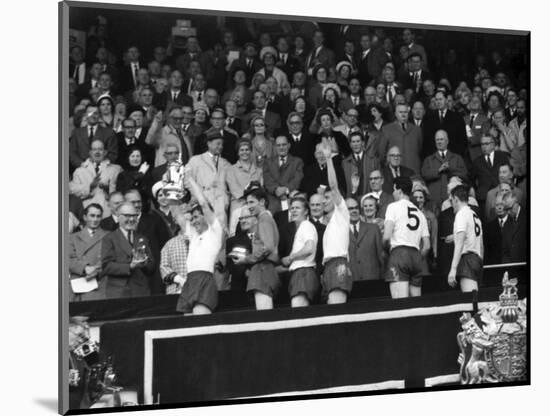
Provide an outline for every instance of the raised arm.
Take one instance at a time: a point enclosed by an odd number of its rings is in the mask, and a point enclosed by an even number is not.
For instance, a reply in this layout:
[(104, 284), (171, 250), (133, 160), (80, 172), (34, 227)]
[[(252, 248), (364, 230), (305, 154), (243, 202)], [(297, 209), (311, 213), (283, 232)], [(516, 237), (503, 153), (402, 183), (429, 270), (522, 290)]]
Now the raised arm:
[(328, 183), (330, 187), (333, 203), (338, 206), (342, 202), (343, 198), (339, 190), (337, 177), (332, 158), (332, 150), (330, 145), (324, 137), (320, 145), (320, 149), (323, 153), (326, 159), (327, 167), (328, 179)]
[(191, 194), (197, 201), (201, 207), (206, 220), (209, 225), (212, 226), (216, 218), (213, 211), (205, 197), (201, 189), (192, 177), (190, 169), (186, 168), (185, 171), (185, 177), (184, 181), (185, 183), (185, 187), (190, 190)]

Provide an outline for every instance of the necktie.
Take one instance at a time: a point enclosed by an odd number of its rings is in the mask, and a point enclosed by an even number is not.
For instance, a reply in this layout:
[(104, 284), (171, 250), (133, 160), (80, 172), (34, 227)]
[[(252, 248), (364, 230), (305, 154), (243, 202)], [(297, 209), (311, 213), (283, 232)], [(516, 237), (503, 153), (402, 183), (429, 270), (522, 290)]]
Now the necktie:
[(500, 228), (503, 228), (504, 222), (505, 221), (501, 218), (500, 220), (499, 218), (499, 222)]
[(355, 96), (354, 98), (353, 96), (353, 102), (355, 106), (357, 106), (359, 101), (359, 97)]
[(134, 85), (137, 86), (137, 85), (138, 79), (137, 81), (138, 74), (138, 70), (139, 68), (137, 63), (135, 63), (133, 64), (134, 68)]
[(229, 117), (227, 120), (227, 123), (225, 123), (229, 126), (231, 126), (233, 123), (233, 119), (234, 121), (233, 117)]
[(181, 127), (177, 127), (176, 130), (176, 132), (179, 138), (182, 139), (182, 132)]
[(491, 160), (489, 155), (487, 155), (486, 158), (487, 164), (488, 164), (491, 169), (492, 167), (492, 165)]
[(387, 85), (387, 91), (388, 103), (392, 103), (393, 101), (393, 86), (391, 85)]
[(182, 128), (185, 133), (187, 132), (189, 125), (190, 124), (183, 124)]
[(133, 235), (133, 231), (128, 231), (128, 240), (131, 246), (133, 246), (134, 240)]
[(96, 163), (95, 166), (95, 171), (96, 175), (98, 175), (100, 170), (100, 163)]
[(280, 157), (280, 162), (279, 164), (280, 166), (284, 165), (285, 161), (285, 157)]
[(473, 126), (474, 121), (475, 117), (475, 116), (473, 113), (470, 117), (470, 121), (469, 125), (471, 129)]
[(355, 154), (354, 157), (357, 164), (361, 163), (360, 162), (360, 156), (359, 154)]
[(214, 162), (216, 170), (218, 170), (218, 166), (219, 156), (215, 155), (217, 156), (214, 156)]
[(401, 123), (403, 131), (406, 131), (406, 123)]
[(440, 110), (439, 113), (439, 117), (440, 123), (443, 123), (443, 117), (444, 119), (443, 111)]
[(356, 239), (358, 236), (358, 225), (357, 223), (353, 225), (353, 227), (354, 231), (353, 232)]
[(178, 96), (177, 92), (173, 92), (173, 96), (172, 98), (174, 102), (176, 101)]
[(95, 234), (95, 230), (91, 229), (90, 230), (90, 236), (93, 238)]
[(444, 159), (445, 159), (445, 154), (442, 150), (440, 153), (441, 158)]
[(89, 137), (90, 143), (93, 138), (94, 136), (94, 130), (93, 126), (90, 126), (89, 131)]
[(300, 142), (300, 136), (293, 136), (295, 142), (298, 143)]

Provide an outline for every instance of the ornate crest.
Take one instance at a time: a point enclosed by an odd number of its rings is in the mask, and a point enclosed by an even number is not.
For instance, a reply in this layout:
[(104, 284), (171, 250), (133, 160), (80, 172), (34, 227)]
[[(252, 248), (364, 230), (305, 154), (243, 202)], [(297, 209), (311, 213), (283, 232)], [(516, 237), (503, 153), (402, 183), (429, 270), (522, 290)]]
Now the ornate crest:
[(508, 279), (508, 273), (505, 273), (502, 281), (503, 291), (499, 298), (499, 301), (480, 311), (473, 317), (468, 313), (464, 313), (460, 318), (463, 331), (456, 336), (461, 352), (458, 358), (460, 366), (461, 384), (473, 384), (518, 381), (525, 380), (526, 376), (526, 300), (519, 301), (517, 293), (517, 279)]

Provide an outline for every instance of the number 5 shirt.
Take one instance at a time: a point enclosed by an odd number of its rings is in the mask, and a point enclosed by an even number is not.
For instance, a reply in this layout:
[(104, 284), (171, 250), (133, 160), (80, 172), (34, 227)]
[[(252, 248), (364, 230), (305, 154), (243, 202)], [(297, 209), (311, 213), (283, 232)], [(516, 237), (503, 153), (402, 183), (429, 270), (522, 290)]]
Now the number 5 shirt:
[(391, 249), (400, 246), (407, 246), (416, 248), (418, 251), (420, 248), (420, 242), (423, 237), (429, 238), (429, 232), (426, 219), (423, 213), (411, 202), (405, 199), (401, 199), (388, 205), (385, 218), (385, 224), (389, 221), (393, 222), (394, 227), (390, 242)]
[(461, 255), (471, 251), (480, 257), (482, 257), (481, 252), (482, 231), (481, 222), (478, 216), (473, 212), (469, 206), (463, 206), (456, 214), (454, 222), (453, 231), (455, 241), (459, 232), (464, 232), (465, 238), (463, 248)]

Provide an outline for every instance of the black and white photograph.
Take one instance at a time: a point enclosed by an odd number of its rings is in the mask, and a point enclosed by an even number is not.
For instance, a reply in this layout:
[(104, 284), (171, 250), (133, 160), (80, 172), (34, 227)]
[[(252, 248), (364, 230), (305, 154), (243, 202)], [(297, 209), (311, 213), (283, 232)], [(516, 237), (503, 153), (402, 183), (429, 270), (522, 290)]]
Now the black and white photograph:
[(426, 401), (445, 390), (460, 391), (454, 400), (467, 403), (473, 388), (527, 386), (531, 384), (530, 336), (531, 252), (531, 30), (488, 25), (484, 26), (423, 24), (418, 20), (369, 20), (368, 13), (342, 18), (300, 15), (183, 8), (67, 1), (59, 3), (59, 171), (60, 225), (59, 301), (60, 305), (59, 413), (88, 414), (105, 411), (172, 409), (268, 402), (275, 409), (281, 401), (331, 398), (335, 404), (347, 397), (389, 395), (394, 400), (419, 392)]

